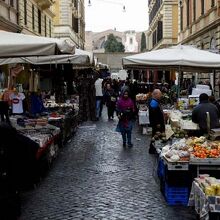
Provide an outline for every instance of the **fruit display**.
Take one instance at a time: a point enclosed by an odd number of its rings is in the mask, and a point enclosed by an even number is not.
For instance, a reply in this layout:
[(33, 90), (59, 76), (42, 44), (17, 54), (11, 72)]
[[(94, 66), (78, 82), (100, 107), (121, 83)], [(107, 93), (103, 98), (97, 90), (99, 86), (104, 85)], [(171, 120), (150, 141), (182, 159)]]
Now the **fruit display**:
[(207, 174), (203, 175), (199, 175), (201, 176), (199, 178), (195, 178), (195, 180), (199, 185), (204, 192), (206, 196), (220, 196), (220, 180), (215, 178), (216, 177), (211, 177)]
[(164, 141), (162, 142), (166, 142), (167, 141), (166, 136), (167, 135), (163, 132), (158, 132), (160, 131), (156, 132), (156, 135), (155, 133), (154, 138), (153, 136), (151, 140), (154, 141), (152, 142), (159, 140)]
[(161, 155), (169, 159), (173, 162), (178, 161), (192, 161), (195, 159), (208, 159), (206, 158), (213, 159), (220, 158), (220, 142), (207, 140), (205, 137), (202, 136), (200, 137), (183, 138), (177, 141), (176, 141), (171, 145), (166, 145), (166, 146), (162, 148)]
[(195, 144), (193, 148), (193, 152), (191, 152), (191, 156), (197, 158), (203, 158), (201, 159), (210, 158), (220, 158), (220, 144), (219, 142), (207, 141), (202, 144)]

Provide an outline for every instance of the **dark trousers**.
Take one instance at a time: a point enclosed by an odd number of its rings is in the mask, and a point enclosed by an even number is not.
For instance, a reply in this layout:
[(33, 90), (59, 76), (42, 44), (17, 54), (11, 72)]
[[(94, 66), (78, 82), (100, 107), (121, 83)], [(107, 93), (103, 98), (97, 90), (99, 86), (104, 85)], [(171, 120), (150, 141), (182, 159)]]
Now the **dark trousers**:
[(9, 108), (8, 103), (4, 101), (0, 101), (0, 110), (1, 120), (2, 122), (7, 121), (5, 122), (10, 123), (9, 116), (9, 112), (8, 114)]
[(108, 106), (107, 109), (108, 115), (108, 119), (113, 118), (114, 118), (114, 116), (115, 106)]
[(126, 143), (129, 145), (132, 145), (131, 140), (131, 132), (133, 131), (129, 130), (126, 130), (121, 132), (123, 141), (123, 144), (127, 144)]

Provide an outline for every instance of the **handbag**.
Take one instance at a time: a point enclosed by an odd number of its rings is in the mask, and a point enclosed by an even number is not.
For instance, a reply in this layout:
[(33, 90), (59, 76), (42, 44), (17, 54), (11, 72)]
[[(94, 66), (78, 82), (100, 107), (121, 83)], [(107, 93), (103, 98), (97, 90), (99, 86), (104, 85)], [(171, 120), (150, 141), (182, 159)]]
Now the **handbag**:
[(116, 132), (121, 132), (120, 126), (119, 123), (118, 123), (115, 129)]

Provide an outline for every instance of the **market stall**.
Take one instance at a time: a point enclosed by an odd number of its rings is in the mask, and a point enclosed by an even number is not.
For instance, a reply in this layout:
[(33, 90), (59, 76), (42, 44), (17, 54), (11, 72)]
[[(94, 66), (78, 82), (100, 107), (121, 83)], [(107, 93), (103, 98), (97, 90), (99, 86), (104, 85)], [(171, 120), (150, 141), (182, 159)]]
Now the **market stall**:
[(218, 219), (217, 217), (219, 216), (220, 212), (220, 207), (219, 209), (220, 203), (220, 180), (215, 178), (208, 175), (200, 175), (200, 177), (196, 178), (193, 182), (188, 205), (190, 206), (194, 206), (197, 213), (199, 217), (199, 219), (208, 220)]

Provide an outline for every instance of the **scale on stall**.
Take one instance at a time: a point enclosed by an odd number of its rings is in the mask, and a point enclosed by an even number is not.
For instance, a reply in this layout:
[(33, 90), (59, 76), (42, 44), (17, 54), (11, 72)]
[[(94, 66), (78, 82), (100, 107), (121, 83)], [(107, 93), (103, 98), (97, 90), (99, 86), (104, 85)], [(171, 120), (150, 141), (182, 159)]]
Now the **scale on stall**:
[(209, 135), (210, 135), (210, 139), (213, 140), (220, 140), (220, 128), (214, 128), (216, 129), (211, 129)]

